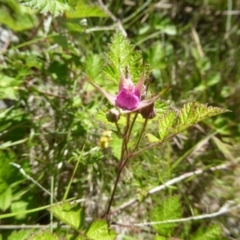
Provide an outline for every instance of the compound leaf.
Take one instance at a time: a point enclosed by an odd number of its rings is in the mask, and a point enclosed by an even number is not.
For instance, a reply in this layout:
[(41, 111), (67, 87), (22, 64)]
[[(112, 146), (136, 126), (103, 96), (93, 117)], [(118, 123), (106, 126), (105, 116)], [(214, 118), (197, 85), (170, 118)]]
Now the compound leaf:
[(159, 120), (158, 129), (158, 130), (160, 137), (161, 140), (164, 140), (169, 134), (175, 121), (176, 116), (176, 112), (174, 111), (169, 111), (168, 113), (164, 114), (162, 118)]
[(63, 2), (60, 0), (25, 0), (21, 0), (20, 3), (26, 6), (31, 8), (40, 10), (41, 13), (49, 12), (53, 14), (55, 16), (61, 15), (64, 12), (73, 10), (71, 6), (65, 1)]
[(202, 104), (195, 102), (191, 102), (186, 104), (185, 104), (182, 109), (181, 109), (177, 118), (177, 122), (175, 128), (175, 129), (177, 133), (199, 122), (210, 117), (223, 113), (230, 111), (228, 110), (216, 107), (208, 106), (206, 105), (208, 104)]
[[(134, 50), (134, 46), (130, 44), (130, 41), (125, 38), (122, 34), (118, 33), (116, 33), (112, 39), (112, 41), (110, 45), (109, 46), (109, 50), (107, 54), (108, 64), (102, 68), (106, 78), (116, 83), (116, 85), (119, 81), (120, 77), (120, 70), (124, 71), (125, 68), (128, 67), (133, 82), (137, 82), (139, 79), (143, 71), (142, 56), (141, 52), (139, 51)], [(145, 64), (144, 68), (145, 74), (148, 75), (149, 70), (149, 66)]]
[[(152, 221), (157, 222), (168, 220), (177, 219), (181, 217), (182, 213), (180, 202), (178, 197), (177, 196), (173, 196), (173, 197), (168, 198), (163, 201), (160, 206), (157, 206), (154, 210), (152, 216)], [(153, 225), (153, 227), (160, 235), (169, 236), (170, 236), (177, 224), (175, 223), (169, 223), (171, 224), (157, 225)]]
[(106, 17), (108, 16), (99, 6), (95, 5), (87, 5), (83, 0), (79, 0), (75, 9), (73, 12), (67, 12), (66, 14), (67, 18), (75, 19), (78, 18), (95, 17)]

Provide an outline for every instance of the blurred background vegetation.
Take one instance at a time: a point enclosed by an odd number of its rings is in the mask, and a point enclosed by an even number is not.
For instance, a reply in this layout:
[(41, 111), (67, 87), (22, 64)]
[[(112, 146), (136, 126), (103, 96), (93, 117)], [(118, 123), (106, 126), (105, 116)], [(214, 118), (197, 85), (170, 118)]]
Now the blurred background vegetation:
[[(49, 195), (24, 176), (11, 162), (19, 164), (25, 172), (55, 196), (58, 201), (62, 201), (71, 177), (72, 182), (68, 198), (82, 199), (88, 217), (96, 218), (103, 214), (115, 177), (118, 143), (117, 138), (106, 133), (109, 129), (97, 119), (96, 114), (104, 109), (106, 102), (84, 79), (85, 73), (90, 73), (99, 85), (111, 87), (101, 73), (101, 69), (106, 63), (106, 52), (112, 36), (122, 27), (131, 43), (143, 53), (144, 61), (151, 66), (151, 92), (155, 93), (168, 86), (173, 86), (164, 99), (175, 109), (190, 101), (196, 101), (228, 109), (232, 111), (207, 120), (184, 132), (155, 150), (143, 153), (140, 157), (134, 158), (125, 171), (116, 196), (115, 207), (128, 200), (137, 196), (140, 202), (129, 208), (124, 209), (115, 216), (115, 221), (129, 222), (133, 221), (138, 222), (148, 221), (153, 206), (161, 205), (161, 201), (168, 196), (176, 196), (180, 198), (184, 217), (216, 211), (228, 201), (239, 201), (240, 193), (240, 65), (240, 0), (140, 0), (136, 1), (126, 0), (105, 1), (106, 6), (100, 1), (88, 1), (91, 7), (84, 9), (79, 7), (76, 14), (70, 11), (55, 17), (49, 12), (39, 14), (39, 9), (32, 9), (19, 3), (15, 0), (0, 0), (0, 126), (0, 214), (12, 213), (11, 217), (1, 219), (0, 224), (6, 227), (1, 229), (0, 239), (14, 239), (17, 229), (8, 226), (23, 224), (49, 224), (50, 218), (47, 209), (30, 213), (15, 214), (18, 212), (37, 208), (51, 204)], [(236, 211), (215, 219), (179, 224), (175, 229), (172, 237), (176, 239), (198, 239), (195, 235), (214, 223), (221, 227), (221, 239), (240, 239), (240, 212)], [(208, 171), (202, 175), (181, 182), (144, 200), (147, 191), (173, 178), (198, 169), (206, 169), (226, 163), (225, 171)], [(120, 228), (118, 232), (137, 237), (128, 239), (153, 239), (151, 233), (134, 232)], [(102, 11), (99, 5), (107, 7), (111, 13)], [(80, 162), (77, 171), (72, 175), (77, 162)], [(71, 0), (69, 6), (81, 2)], [(157, 130), (152, 126), (152, 131)]]

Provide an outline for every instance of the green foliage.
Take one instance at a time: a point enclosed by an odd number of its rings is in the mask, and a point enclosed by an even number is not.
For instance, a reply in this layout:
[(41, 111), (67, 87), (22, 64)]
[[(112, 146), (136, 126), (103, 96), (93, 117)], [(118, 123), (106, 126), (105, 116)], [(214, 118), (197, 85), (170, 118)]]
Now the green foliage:
[(47, 0), (21, 0), (20, 3), (28, 7), (32, 7), (31, 8), (40, 10), (41, 13), (49, 12), (53, 14), (55, 16), (61, 15), (64, 12), (73, 10), (71, 6), (66, 1), (58, 0), (49, 1)]
[(77, 3), (76, 7), (75, 7), (74, 11), (66, 13), (67, 18), (72, 19), (80, 18), (93, 17), (107, 17), (106, 13), (98, 6), (96, 5), (87, 5), (84, 0), (78, 0)]
[[(20, 183), (20, 181), (17, 185), (17, 183), (21, 178), (17, 170), (13, 168), (10, 164), (10, 162), (15, 162), (16, 160), (15, 155), (10, 151), (5, 151), (1, 150), (0, 153), (0, 170), (1, 168), (0, 175), (0, 208), (3, 212), (10, 208), (14, 211), (13, 207), (13, 203), (16, 203), (16, 198), (17, 194), (16, 192), (16, 188)], [(13, 184), (15, 185), (13, 188)]]
[[(182, 210), (179, 199), (177, 196), (173, 196), (165, 199), (164, 200), (159, 206), (155, 207), (155, 209), (153, 211), (151, 220), (154, 222), (158, 222), (167, 220), (180, 218), (182, 214)], [(175, 227), (178, 225), (174, 223), (170, 223), (172, 224), (167, 224), (161, 225), (163, 224), (156, 225), (158, 224), (152, 226), (158, 234), (165, 236), (171, 236)]]
[(11, 188), (4, 180), (0, 178), (0, 208), (3, 212), (4, 211), (9, 208), (10, 204), (11, 206), (12, 197), (12, 193)]
[(192, 236), (190, 240), (218, 240), (222, 239), (221, 236), (221, 227), (217, 225), (211, 225), (207, 227), (203, 227), (197, 231), (197, 233)]
[(53, 206), (49, 209), (55, 216), (63, 222), (70, 225), (73, 228), (80, 231), (83, 225), (84, 216), (84, 212), (82, 208), (80, 208), (78, 204), (70, 204), (69, 202), (65, 202), (63, 203), (57, 204)]
[(35, 234), (34, 234), (27, 239), (30, 240), (47, 240), (45, 239), (52, 240), (59, 240), (59, 239), (55, 234), (45, 231), (41, 231), (43, 232), (39, 232)]
[(0, 99), (8, 98), (13, 100), (17, 100), (18, 87), (21, 83), (22, 82), (14, 78), (4, 75), (0, 74)]
[(138, 51), (134, 50), (134, 46), (119, 32), (114, 35), (114, 36), (111, 41), (111, 43), (109, 46), (109, 50), (107, 54), (108, 63), (107, 65), (103, 67), (103, 71), (106, 78), (112, 81), (117, 84), (119, 82), (120, 76), (120, 71), (125, 72), (125, 68), (128, 67), (130, 74), (131, 77), (134, 82), (138, 81), (144, 69), (146, 76), (149, 72), (149, 68), (147, 64), (143, 68), (142, 55), (140, 51)]
[(55, 0), (50, 1), (44, 0), (21, 0), (20, 3), (28, 7), (39, 10), (42, 14), (43, 13), (49, 12), (55, 16), (62, 15), (65, 11), (66, 13), (66, 17), (69, 19), (73, 19), (91, 17), (107, 17), (106, 13), (99, 7), (96, 5), (90, 5), (86, 4), (86, 1), (82, 0), (75, 1)]
[(195, 102), (191, 102), (186, 104), (182, 107), (178, 113), (176, 111), (172, 110), (168, 112), (163, 114), (160, 117), (158, 125), (158, 130), (160, 137), (160, 139), (149, 133), (146, 135), (149, 141), (149, 142), (153, 143), (157, 142), (161, 142), (170, 136), (174, 135), (172, 134), (177, 134), (199, 122), (203, 120), (219, 114), (225, 113), (229, 111), (229, 110), (224, 109), (216, 107), (208, 106), (206, 105), (208, 104), (202, 104)]
[(159, 121), (158, 129), (160, 137), (161, 140), (165, 139), (169, 134), (169, 131), (170, 133), (172, 129), (171, 129), (175, 121), (176, 115), (177, 113), (174, 111), (170, 111), (166, 114), (164, 114), (164, 115)]
[(89, 77), (95, 81), (98, 82), (101, 78), (101, 70), (103, 63), (103, 61), (99, 55), (93, 54), (88, 56), (84, 64), (84, 68), (87, 75)]
[[(10, 229), (1, 229), (0, 240), (43, 239), (115, 239), (120, 237), (127, 239), (162, 239), (177, 238), (186, 240), (207, 239), (220, 239), (226, 235), (218, 226), (223, 226), (235, 240), (240, 236), (239, 228), (233, 224), (239, 222), (239, 216), (231, 212), (214, 219), (214, 226), (211, 219), (177, 224), (155, 225), (152, 232), (144, 228), (132, 229), (131, 222), (140, 223), (148, 221), (148, 216), (152, 216), (152, 222), (192, 216), (192, 211), (198, 215), (204, 214), (207, 204), (209, 213), (221, 208), (220, 203), (239, 198), (239, 170), (236, 164), (240, 155), (239, 95), (240, 59), (238, 15), (230, 14), (237, 10), (238, 2), (213, 0), (204, 2), (179, 0), (176, 8), (174, 1), (165, 6), (155, 1), (142, 1), (135, 4), (131, 1), (102, 1), (115, 18), (106, 13), (97, 1), (73, 0), (21, 0), (0, 0), (0, 49), (1, 53), (0, 96), (0, 213), (1, 225)], [(119, 132), (114, 124), (106, 121), (105, 115), (109, 106), (86, 81), (86, 77), (97, 83), (108, 92), (116, 92), (121, 70), (124, 74), (126, 66), (135, 84), (144, 71), (148, 96), (158, 94), (165, 99), (155, 103), (157, 117), (148, 120), (146, 128), (141, 132), (145, 121), (139, 113), (132, 129), (128, 144), (128, 151), (123, 157), (131, 156), (121, 174), (108, 218), (97, 220), (103, 215), (109, 201), (121, 160), (122, 140), (129, 137), (124, 135), (128, 115), (122, 115), (118, 122)], [(226, 164), (227, 172), (218, 169), (186, 179), (166, 188), (165, 183), (198, 169), (207, 169)], [(21, 226), (46, 225), (60, 226), (51, 233), (32, 229), (17, 231)], [(81, 203), (77, 206), (60, 202), (68, 196), (67, 203), (77, 198)], [(147, 193), (159, 186), (164, 186), (158, 193), (151, 193), (151, 202)], [(52, 213), (47, 211), (53, 195), (59, 204), (51, 204)], [(116, 234), (107, 225), (116, 222)], [(205, 119), (204, 124), (184, 130)], [(174, 202), (169, 195), (178, 197), (181, 201)], [(51, 196), (42, 190), (39, 185), (51, 192)], [(118, 227), (117, 223), (125, 223), (128, 227)], [(10, 162), (19, 164), (21, 168), (15, 168)], [(111, 213), (116, 207), (122, 210)], [(144, 141), (145, 133), (150, 143)], [(150, 75), (149, 64), (153, 70)], [(92, 224), (85, 220), (91, 218)], [(210, 107), (202, 103), (221, 108)], [(136, 145), (142, 133), (141, 141)], [(134, 204), (126, 205), (133, 200)]]
[(30, 230), (26, 230), (22, 229), (22, 230), (12, 232), (11, 234), (8, 238), (8, 240), (24, 240), (29, 239), (29, 237), (31, 233), (31, 231)]
[(5, 132), (3, 133), (2, 138), (4, 141), (0, 146), (1, 149), (5, 149), (11, 146), (12, 146), (23, 143), (27, 140), (24, 137), (28, 127), (32, 124), (31, 122), (26, 115), (22, 110), (18, 108), (14, 109), (15, 108), (10, 108), (4, 111), (4, 109), (0, 114), (0, 121), (1, 125), (0, 130)]
[(167, 238), (163, 236), (156, 236), (155, 235), (154, 240), (167, 240)]
[(121, 143), (121, 138), (115, 134), (113, 134), (112, 139), (110, 143), (111, 149), (114, 157), (116, 157), (119, 161), (121, 154), (121, 147), (120, 149)]
[[(109, 229), (107, 222), (103, 220), (99, 220), (93, 221), (87, 229), (82, 229), (83, 227), (84, 218), (83, 209), (79, 208), (78, 204), (71, 204), (67, 202), (64, 203), (56, 204), (49, 209), (55, 216), (63, 222), (70, 225), (73, 228), (79, 232), (80, 232), (81, 229), (81, 234), (75, 239), (84, 239), (99, 240), (97, 239), (106, 240), (112, 240), (116, 238), (116, 233), (113, 231)], [(45, 239), (42, 237), (47, 237), (49, 233), (47, 231), (43, 231), (33, 235), (30, 239)], [(49, 234), (50, 239), (58, 239), (55, 235), (51, 234), (50, 236)]]
[(151, 133), (147, 133), (146, 136), (150, 144), (151, 143), (156, 143), (160, 141), (160, 139), (159, 139), (152, 134)]
[(34, 13), (25, 7), (20, 5), (16, 0), (11, 0), (13, 1), (0, 1), (2, 4), (6, 4), (6, 6), (2, 8), (0, 8), (0, 23), (6, 26), (14, 31), (20, 32), (21, 31), (28, 30), (33, 28), (37, 22), (37, 18), (32, 14)]
[(202, 104), (195, 102), (190, 102), (192, 103), (185, 104), (181, 110), (177, 119), (176, 126), (177, 132), (179, 132), (187, 128), (192, 125), (196, 124), (198, 122), (208, 118), (214, 116), (218, 114), (224, 113), (230, 111), (228, 110), (216, 107), (208, 106), (206, 105), (208, 104)]
[(92, 222), (86, 234), (89, 239), (96, 240), (100, 239), (103, 240), (114, 240), (116, 237), (116, 233), (114, 231), (110, 230), (109, 230), (107, 222), (103, 220), (97, 220), (93, 222)]

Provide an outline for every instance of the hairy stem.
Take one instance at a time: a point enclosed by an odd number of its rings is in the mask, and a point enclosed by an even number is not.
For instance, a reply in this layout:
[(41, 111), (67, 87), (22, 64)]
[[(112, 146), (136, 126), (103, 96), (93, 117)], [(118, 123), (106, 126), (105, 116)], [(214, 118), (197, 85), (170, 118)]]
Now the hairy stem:
[(121, 168), (122, 166), (122, 170), (124, 168), (129, 160), (132, 156), (133, 153), (134, 155), (134, 151), (137, 149), (141, 139), (142, 139), (142, 137), (147, 125), (148, 119), (145, 119), (143, 126), (141, 130), (141, 132), (138, 139), (136, 144), (134, 148), (133, 149), (130, 154), (127, 155), (123, 162)]
[(133, 127), (138, 115), (138, 113), (135, 113), (134, 117), (131, 123), (130, 128), (128, 132), (127, 141), (129, 141), (130, 137)]
[(129, 132), (132, 128), (130, 127), (129, 129), (130, 123), (130, 114), (127, 114), (126, 117), (126, 126), (124, 132), (124, 136), (122, 140), (121, 154), (120, 161), (118, 165), (117, 174), (114, 185), (111, 195), (106, 212), (104, 215), (104, 217), (109, 217), (110, 210), (114, 200), (114, 198), (119, 180), (122, 172), (125, 158), (125, 155), (128, 156), (128, 148), (127, 148), (129, 137), (128, 139)]
[(141, 139), (145, 130), (147, 125), (148, 119), (145, 119), (142, 129), (137, 142), (133, 150), (132, 149), (132, 153), (137, 149)]

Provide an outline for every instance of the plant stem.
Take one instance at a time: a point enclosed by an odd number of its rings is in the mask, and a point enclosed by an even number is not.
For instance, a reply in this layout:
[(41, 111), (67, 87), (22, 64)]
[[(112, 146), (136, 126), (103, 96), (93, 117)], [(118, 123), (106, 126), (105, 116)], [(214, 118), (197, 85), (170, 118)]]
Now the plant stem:
[(130, 128), (128, 133), (127, 140), (128, 142), (130, 138), (130, 137), (133, 127), (138, 115), (138, 113), (135, 113), (133, 120), (132, 120)]
[[(129, 160), (132, 156), (133, 153), (134, 155), (134, 151), (137, 149), (141, 139), (145, 130), (147, 125), (148, 119), (145, 119), (142, 129), (136, 144), (134, 148), (133, 149), (130, 154), (128, 154), (126, 158), (123, 162), (122, 167), (121, 165), (122, 170), (126, 165)], [(136, 119), (135, 117), (134, 122)]]
[(121, 164), (123, 163), (124, 156), (125, 150), (127, 155), (128, 155), (128, 150), (127, 146), (129, 139), (129, 133), (130, 135), (129, 130), (130, 132), (132, 128), (130, 126), (130, 129), (129, 129), (131, 117), (130, 118), (130, 114), (127, 114), (126, 119), (127, 120), (126, 123), (126, 127), (124, 132), (123, 145), (122, 145), (124, 148), (122, 150), (121, 162), (120, 160)]
[(134, 148), (131, 153), (132, 153), (137, 149), (141, 139), (145, 130), (147, 125), (148, 119), (145, 119), (141, 132), (137, 142)]
[(121, 154), (120, 161), (118, 165), (117, 174), (114, 185), (111, 195), (106, 212), (104, 215), (104, 217), (109, 217), (110, 210), (113, 202), (119, 180), (123, 169), (123, 166), (125, 162), (124, 160), (125, 156), (125, 152), (126, 152), (126, 156), (128, 156), (128, 151), (127, 146), (129, 138), (128, 139), (129, 132), (132, 128), (131, 126), (129, 129), (130, 123), (130, 114), (127, 114), (126, 117), (126, 126), (124, 132), (124, 136), (122, 140)]
[(153, 148), (159, 145), (162, 145), (164, 141), (166, 141), (176, 136), (178, 133), (175, 133), (169, 136), (163, 140), (152, 144), (139, 150), (140, 151), (133, 152), (127, 157), (130, 158), (131, 158), (135, 156), (140, 154), (141, 153), (145, 151)]
[(108, 218), (109, 216), (110, 209), (114, 200), (114, 198), (116, 190), (121, 174), (123, 168), (121, 168), (120, 163), (118, 169), (118, 170), (116, 178), (112, 192), (108, 205), (106, 212), (104, 215), (104, 216)]

